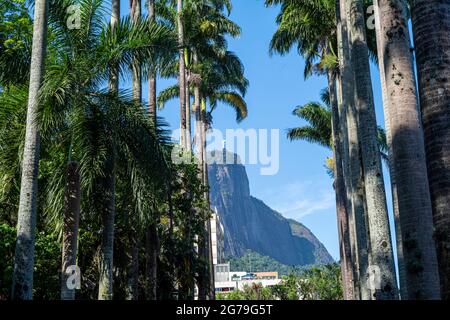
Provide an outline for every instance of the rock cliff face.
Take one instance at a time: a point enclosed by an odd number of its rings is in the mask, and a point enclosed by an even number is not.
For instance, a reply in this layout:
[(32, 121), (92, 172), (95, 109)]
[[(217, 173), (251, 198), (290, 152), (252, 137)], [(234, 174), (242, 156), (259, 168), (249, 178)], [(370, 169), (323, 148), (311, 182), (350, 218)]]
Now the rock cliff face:
[(251, 196), (247, 174), (244, 166), (240, 164), (214, 164), (209, 166), (209, 176), (211, 191), (211, 205), (216, 208), (224, 226), (225, 238), (225, 248), (226, 254), (234, 256), (241, 256), (249, 249), (262, 255), (269, 256), (283, 264), (292, 265), (305, 265), (319, 263), (330, 263), (334, 261), (323, 245), (305, 226), (296, 221), (286, 219), (279, 213), (271, 209), (261, 201)]

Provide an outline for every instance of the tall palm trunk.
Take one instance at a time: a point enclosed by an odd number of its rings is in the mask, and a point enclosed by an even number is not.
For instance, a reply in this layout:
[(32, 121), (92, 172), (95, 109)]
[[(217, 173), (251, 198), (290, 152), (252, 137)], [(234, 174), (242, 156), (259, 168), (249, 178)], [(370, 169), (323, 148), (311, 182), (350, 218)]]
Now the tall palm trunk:
[[(103, 226), (101, 243), (100, 247), (99, 270), (99, 283), (98, 300), (112, 300), (113, 296), (113, 262), (114, 240), (115, 204), (115, 151), (113, 147), (105, 164), (105, 176), (99, 179), (98, 197), (102, 198), (99, 209), (101, 213)], [(118, 66), (112, 65), (110, 70), (109, 89), (111, 93), (117, 94), (119, 90), (119, 77)], [(110, 23), (112, 29), (116, 28), (120, 21), (120, 0), (112, 0), (112, 11)]]
[(186, 85), (186, 78), (184, 48), (184, 28), (182, 15), (183, 7), (183, 0), (177, 0), (177, 13), (178, 11), (177, 20), (178, 35), (179, 55), (179, 71), (180, 109), (180, 143), (183, 148), (186, 149)]
[(332, 109), (332, 129), (333, 137), (334, 159), (335, 193), (336, 193), (336, 205), (338, 228), (341, 265), (341, 271), (344, 290), (344, 296), (346, 300), (354, 300), (354, 294), (353, 271), (352, 262), (349, 224), (348, 220), (346, 187), (343, 172), (343, 145), (340, 130), (340, 123), (338, 103), (335, 76), (332, 70), (330, 70), (328, 76), (330, 102)]
[[(213, 258), (212, 247), (211, 223), (209, 218), (206, 222), (206, 242), (205, 251), (207, 255), (208, 276), (209, 278), (208, 289), (209, 287), (208, 296), (209, 300), (215, 300), (215, 279)], [(209, 188), (208, 165), (208, 156), (206, 148), (207, 130), (208, 125), (206, 121), (206, 99), (202, 96), (201, 103), (201, 118), (202, 150), (203, 162), (202, 160), (203, 168), (203, 182), (206, 187)], [(207, 202), (207, 208), (210, 209), (210, 197), (208, 188), (205, 192), (205, 198)]]
[[(129, 246), (127, 249), (129, 251), (127, 255), (128, 260), (127, 275), (127, 300), (137, 300), (139, 293), (138, 287), (139, 267), (139, 237), (134, 217), (130, 217), (128, 229), (129, 234), (128, 236), (130, 241)], [(133, 98), (136, 103), (142, 103), (142, 75), (140, 63), (134, 57), (132, 64), (132, 90)], [(142, 12), (141, 7), (141, 0), (130, 0), (130, 15), (133, 22), (137, 23), (140, 21)]]
[[(404, 261), (403, 246), (401, 227), (399, 215), (398, 197), (398, 193), (394, 163), (393, 162), (392, 151), (389, 151), (388, 155), (390, 180), (391, 184), (391, 189), (394, 220), (396, 231), (397, 257), (397, 262), (399, 271), (400, 289), (400, 297), (407, 297), (408, 295), (407, 291), (406, 272)], [(382, 95), (382, 99), (385, 116), (385, 123), (386, 137), (388, 148), (388, 150), (392, 150), (392, 139), (391, 120), (388, 115), (390, 114), (390, 103), (387, 89), (385, 68), (384, 61), (385, 60), (384, 53), (384, 39), (381, 35), (380, 15), (378, 3), (374, 2), (376, 27), (376, 35), (377, 49), (378, 63), (380, 75)]]
[(344, 168), (350, 178), (347, 180), (348, 188), (347, 187), (351, 205), (349, 214), (350, 236), (352, 251), (352, 259), (354, 266), (354, 289), (355, 299), (371, 300), (370, 291), (367, 285), (368, 281), (369, 268), (368, 249), (368, 236), (366, 220), (365, 195), (364, 184), (361, 167), (360, 143), (358, 134), (357, 113), (355, 106), (354, 87), (355, 82), (353, 68), (351, 62), (352, 45), (350, 41), (350, 36), (348, 26), (348, 2), (344, 0), (340, 0), (337, 12), (339, 47), (339, 56), (341, 76), (340, 86), (342, 103), (339, 112), (342, 119), (341, 124), (341, 131), (344, 138), (344, 147), (347, 143), (348, 153), (344, 153), (348, 159), (348, 169)]
[[(149, 72), (148, 81), (149, 91), (148, 95), (149, 105), (149, 113), (153, 120), (154, 125), (156, 126), (157, 120), (157, 89), (156, 85), (157, 85), (156, 77), (155, 66), (153, 65)], [(148, 18), (150, 23), (154, 23), (156, 19), (155, 4), (155, 0), (147, 0), (148, 12)], [(154, 61), (151, 62), (154, 64)]]
[[(142, 76), (141, 67), (137, 59), (133, 59), (132, 68), (132, 90), (133, 98), (136, 102), (141, 103), (142, 99)], [(136, 23), (140, 20), (142, 12), (141, 7), (141, 0), (130, 0), (130, 15), (133, 22)]]
[(65, 194), (65, 202), (63, 226), (63, 235), (61, 284), (61, 300), (75, 300), (75, 287), (69, 287), (69, 278), (72, 274), (72, 272), (68, 272), (67, 268), (78, 265), (77, 264), (78, 235), (80, 214), (80, 176), (78, 163), (74, 161), (70, 161), (67, 166)]
[(377, 35), (381, 56), (379, 56), (380, 68), (384, 68), (382, 75), (386, 84), (386, 117), (389, 122), (389, 135), (392, 140), (390, 146), (392, 174), (396, 183), (396, 198), (398, 202), (398, 215), (401, 226), (402, 250), (404, 267), (401, 285), (405, 286), (403, 299), (438, 299), (440, 294), (436, 252), (433, 237), (433, 229), (432, 210), (426, 166), (424, 142), (419, 112), (415, 78), (408, 26), (404, 4), (401, 0), (375, 0), (374, 4), (379, 9)]
[(391, 241), (381, 160), (377, 139), (377, 128), (373, 98), (367, 43), (363, 5), (362, 0), (350, 0), (350, 24), (352, 48), (352, 63), (355, 76), (355, 84), (356, 108), (358, 112), (358, 128), (360, 135), (361, 151), (366, 195), (367, 219), (369, 225), (370, 247), (370, 259), (371, 271), (374, 275), (374, 281), (370, 283), (373, 297), (375, 299), (397, 299), (398, 295), (393, 254)]
[(100, 270), (98, 300), (112, 300), (113, 296), (113, 262), (114, 240), (115, 205), (115, 161), (114, 150), (111, 150), (111, 153), (105, 165), (105, 176), (100, 178), (97, 187), (97, 195), (96, 197), (99, 202), (98, 212), (101, 212), (102, 222), (103, 227), (100, 251), (99, 268)]
[[(197, 83), (194, 87), (194, 102), (193, 109), (195, 116), (196, 123), (195, 128), (195, 135), (196, 155), (198, 164), (199, 172), (199, 177), (200, 181), (204, 182), (204, 177), (203, 170), (204, 172), (203, 159), (203, 125), (201, 112), (201, 98), (199, 84)], [(198, 300), (206, 300), (208, 293), (208, 277), (205, 270), (201, 270), (205, 272), (199, 272), (198, 281)], [(208, 258), (207, 249), (207, 237), (206, 224), (204, 230), (201, 230), (198, 241), (198, 255), (206, 262)], [(193, 60), (194, 64), (198, 64), (198, 56), (194, 51), (193, 56)]]
[(412, 21), (416, 54), (419, 83), (420, 105), (421, 106), (430, 190), (432, 203), (436, 243), (442, 295), (445, 300), (450, 300), (450, 212), (449, 208), (450, 198), (450, 84), (450, 0), (412, 0), (411, 6)]
[(40, 138), (36, 116), (38, 104), (38, 93), (43, 79), (47, 40), (47, 24), (48, 6), (46, 0), (36, 0), (34, 6), (34, 19), (32, 52), (28, 101), (25, 142), (23, 155), (21, 185), (17, 227), (17, 234), (12, 291), (12, 298), (20, 300), (32, 300), (33, 276), (35, 241), (35, 235), (37, 208)]
[(185, 79), (186, 79), (185, 86), (186, 84), (185, 93), (185, 107), (186, 129), (186, 150), (188, 151), (192, 151), (191, 132), (191, 103), (190, 99), (189, 78), (189, 62), (188, 64), (189, 58), (188, 49), (185, 50), (186, 62), (185, 61), (187, 68), (186, 66)]

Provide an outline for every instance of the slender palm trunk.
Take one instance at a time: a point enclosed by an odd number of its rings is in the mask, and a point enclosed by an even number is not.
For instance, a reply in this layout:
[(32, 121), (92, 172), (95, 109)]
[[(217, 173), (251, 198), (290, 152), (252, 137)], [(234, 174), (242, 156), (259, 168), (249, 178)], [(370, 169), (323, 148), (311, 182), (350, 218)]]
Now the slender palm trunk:
[(102, 238), (100, 250), (99, 268), (100, 270), (98, 300), (112, 300), (113, 296), (113, 262), (114, 240), (115, 207), (115, 161), (114, 150), (112, 150), (111, 154), (108, 158), (105, 168), (105, 177), (100, 177), (97, 189), (97, 197), (100, 203), (98, 210), (101, 212), (103, 228), (102, 233)]
[[(149, 113), (156, 127), (157, 119), (157, 85), (155, 67), (153, 66), (149, 72), (148, 81), (149, 91), (148, 95), (149, 105)], [(150, 23), (154, 23), (156, 18), (155, 5), (155, 0), (147, 0), (148, 10), (148, 18)]]
[(355, 84), (356, 108), (358, 112), (358, 129), (360, 133), (361, 153), (366, 195), (367, 219), (369, 225), (370, 245), (370, 269), (373, 281), (367, 284), (371, 287), (373, 299), (398, 299), (398, 293), (387, 209), (381, 160), (377, 139), (377, 128), (373, 98), (367, 43), (363, 5), (362, 0), (350, 0), (350, 24), (352, 48), (352, 63), (355, 76)]
[(343, 146), (340, 131), (340, 124), (337, 94), (335, 76), (330, 69), (328, 77), (330, 99), (330, 103), (332, 108), (332, 126), (333, 138), (334, 160), (334, 181), (336, 197), (336, 206), (338, 227), (340, 254), (342, 279), (344, 290), (344, 296), (346, 300), (353, 300), (354, 296), (353, 287), (354, 289), (350, 238), (350, 232), (348, 223), (347, 202), (346, 187), (343, 172), (343, 158), (342, 160)]
[[(186, 150), (191, 152), (192, 148), (191, 135), (191, 109), (190, 92), (189, 85), (188, 68), (186, 68), (186, 82), (185, 95), (186, 95), (185, 99), (185, 103), (186, 109), (185, 108), (186, 126)], [(188, 65), (187, 62), (186, 65)]]
[(69, 277), (72, 276), (73, 269), (66, 270), (69, 268), (77, 265), (78, 236), (80, 213), (80, 176), (78, 163), (74, 161), (70, 161), (67, 166), (65, 196), (65, 202), (63, 226), (62, 258), (61, 287), (61, 300), (75, 300), (75, 290), (74, 283), (70, 281)]
[(442, 295), (443, 299), (450, 300), (450, 213), (449, 209), (450, 197), (450, 84), (450, 0), (412, 0), (411, 6), (412, 21), (419, 82), (420, 103), (422, 114), (430, 190), (432, 203), (436, 243)]
[(337, 12), (339, 47), (339, 55), (341, 75), (341, 80), (340, 84), (342, 104), (340, 108), (341, 122), (341, 132), (347, 143), (348, 155), (345, 153), (348, 158), (348, 169), (344, 168), (348, 173), (349, 178), (347, 182), (351, 208), (349, 216), (350, 236), (352, 251), (352, 259), (354, 266), (354, 289), (355, 299), (371, 300), (370, 291), (367, 285), (369, 272), (368, 245), (368, 228), (366, 222), (365, 193), (361, 167), (361, 163), (360, 144), (358, 132), (357, 112), (355, 106), (354, 85), (355, 81), (353, 69), (351, 62), (352, 44), (350, 41), (350, 35), (348, 27), (348, 2), (344, 0), (340, 0)]
[[(212, 246), (211, 223), (209, 219), (206, 222), (206, 242), (205, 251), (207, 254), (207, 261), (209, 282), (208, 285), (208, 296), (209, 300), (215, 300), (215, 280), (213, 259)], [(201, 122), (202, 136), (201, 143), (202, 141), (203, 171), (203, 184), (209, 188), (208, 165), (208, 159), (206, 147), (207, 130), (206, 115), (206, 99), (202, 96), (201, 105)], [(210, 208), (210, 199), (209, 190), (205, 190), (205, 198), (207, 201), (207, 208)]]
[(179, 55), (179, 71), (180, 109), (180, 143), (183, 148), (186, 149), (186, 99), (186, 78), (184, 48), (184, 28), (182, 15), (183, 5), (183, 0), (177, 0), (177, 10), (178, 14), (177, 19), (178, 35)]
[(35, 3), (32, 53), (28, 101), (25, 142), (23, 155), (21, 184), (17, 228), (17, 237), (15, 251), (15, 256), (12, 291), (12, 298), (20, 300), (31, 300), (33, 288), (33, 276), (36, 220), (37, 210), (38, 182), (40, 139), (36, 115), (38, 104), (38, 93), (43, 79), (47, 40), (47, 24), (48, 6), (46, 0), (36, 0)]
[[(137, 103), (141, 103), (142, 99), (142, 76), (141, 67), (138, 61), (134, 57), (132, 65), (132, 90), (133, 98)], [(134, 23), (139, 22), (142, 13), (141, 6), (141, 0), (130, 0), (130, 16)]]
[(398, 215), (401, 226), (402, 252), (404, 265), (402, 269), (401, 285), (405, 286), (403, 299), (436, 299), (440, 298), (439, 280), (433, 230), (432, 210), (426, 166), (424, 142), (419, 112), (415, 78), (408, 26), (404, 4), (401, 0), (375, 0), (374, 4), (379, 9), (377, 35), (380, 55), (379, 57), (382, 78), (385, 82), (386, 92), (386, 117), (389, 122), (389, 130), (392, 174), (396, 183), (396, 198), (398, 202)]
[[(114, 240), (115, 204), (115, 151), (113, 147), (105, 164), (105, 176), (99, 179), (98, 194), (100, 205), (98, 209), (101, 213), (103, 226), (102, 235), (102, 239), (100, 247), (99, 268), (99, 283), (98, 300), (112, 300), (113, 296), (113, 262)], [(110, 69), (109, 89), (111, 93), (117, 94), (119, 90), (119, 77), (118, 66), (112, 65)], [(120, 0), (112, 0), (112, 11), (110, 23), (112, 29), (116, 28), (120, 21)]]

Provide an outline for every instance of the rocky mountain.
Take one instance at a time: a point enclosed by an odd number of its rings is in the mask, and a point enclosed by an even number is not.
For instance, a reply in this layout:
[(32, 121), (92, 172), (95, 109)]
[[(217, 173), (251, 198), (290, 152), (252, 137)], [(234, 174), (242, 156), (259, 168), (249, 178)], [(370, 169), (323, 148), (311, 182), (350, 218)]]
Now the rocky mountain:
[(279, 213), (267, 206), (263, 201), (251, 196), (248, 179), (245, 167), (239, 163), (239, 159), (235, 157), (235, 164), (213, 164), (209, 166), (209, 176), (211, 192), (211, 205), (216, 208), (224, 226), (225, 238), (225, 248), (226, 254), (237, 257), (241, 256), (249, 249), (262, 255), (270, 257), (285, 265), (305, 265), (319, 263), (332, 263), (333, 259), (324, 246), (314, 235), (311, 231), (302, 224), (296, 221), (286, 219)]

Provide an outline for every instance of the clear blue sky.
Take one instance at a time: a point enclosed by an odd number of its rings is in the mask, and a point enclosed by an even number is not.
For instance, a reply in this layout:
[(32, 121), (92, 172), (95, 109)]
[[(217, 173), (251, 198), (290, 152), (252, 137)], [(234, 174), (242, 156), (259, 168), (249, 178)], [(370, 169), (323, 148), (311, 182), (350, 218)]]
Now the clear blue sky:
[[(273, 176), (262, 176), (258, 165), (246, 165), (252, 194), (288, 218), (294, 218), (308, 227), (324, 244), (334, 258), (338, 259), (339, 255), (334, 193), (331, 180), (327, 174), (324, 165), (325, 158), (331, 155), (330, 151), (318, 146), (303, 142), (291, 142), (286, 139), (285, 129), (303, 124), (290, 113), (296, 106), (313, 100), (318, 101), (320, 90), (326, 87), (326, 79), (322, 77), (313, 77), (305, 81), (303, 77), (304, 60), (294, 52), (282, 57), (277, 55), (270, 57), (268, 48), (271, 37), (276, 28), (275, 19), (279, 8), (265, 8), (263, 0), (234, 0), (231, 18), (242, 27), (242, 35), (237, 39), (231, 39), (229, 43), (231, 50), (237, 53), (245, 65), (246, 75), (251, 83), (246, 98), (249, 110), (249, 117), (240, 124), (236, 124), (233, 110), (225, 106), (219, 106), (214, 115), (214, 127), (223, 130), (229, 128), (280, 129), (280, 172)], [(173, 129), (179, 125), (178, 101), (172, 101), (160, 114), (168, 121)], [(378, 71), (372, 67), (375, 98), (378, 122), (383, 125), (383, 118)], [(176, 79), (158, 81), (158, 90), (176, 82)], [(122, 1), (123, 13), (128, 13), (128, 1)], [(390, 190), (388, 186), (388, 203), (390, 208)], [(145, 85), (144, 98), (147, 98), (148, 91)]]

